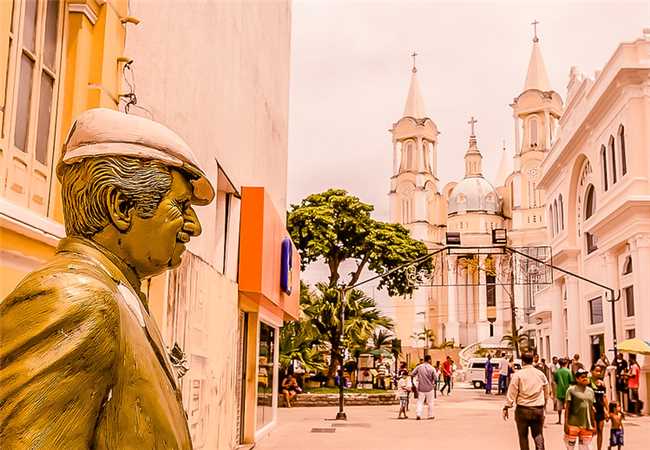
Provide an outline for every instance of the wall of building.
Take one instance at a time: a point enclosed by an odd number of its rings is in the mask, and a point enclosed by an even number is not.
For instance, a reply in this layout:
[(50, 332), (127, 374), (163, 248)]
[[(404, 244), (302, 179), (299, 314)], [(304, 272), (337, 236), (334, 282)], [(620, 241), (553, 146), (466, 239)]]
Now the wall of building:
[[(289, 2), (225, 2), (216, 0), (193, 2), (131, 0), (128, 13), (141, 21), (127, 33), (125, 55), (131, 60), (138, 104), (130, 112), (152, 118), (174, 129), (190, 146), (218, 191), (216, 201), (209, 206), (195, 208), (203, 226), (202, 235), (191, 242), (181, 268), (152, 281), (150, 291), (151, 308), (161, 324), (168, 345), (179, 344), (185, 352), (190, 368), (182, 380), (183, 396), (195, 448), (233, 449), (241, 442), (251, 443), (260, 436), (256, 422), (261, 416), (258, 400), (258, 356), (261, 319), (275, 326), (276, 339), (285, 314), (279, 289), (279, 276), (273, 275), (279, 267), (280, 245), (273, 240), (284, 230), (286, 199), (290, 33), (291, 14)], [(261, 222), (252, 230), (245, 220), (245, 212), (241, 197), (245, 186), (260, 186), (278, 223)], [(265, 287), (250, 301), (242, 301), (239, 266), (242, 261), (259, 262)], [(239, 243), (250, 243), (252, 237), (266, 240), (263, 252), (270, 262), (262, 266), (257, 256)], [(272, 371), (277, 371), (277, 361), (270, 361)], [(269, 311), (261, 303), (272, 306)]]

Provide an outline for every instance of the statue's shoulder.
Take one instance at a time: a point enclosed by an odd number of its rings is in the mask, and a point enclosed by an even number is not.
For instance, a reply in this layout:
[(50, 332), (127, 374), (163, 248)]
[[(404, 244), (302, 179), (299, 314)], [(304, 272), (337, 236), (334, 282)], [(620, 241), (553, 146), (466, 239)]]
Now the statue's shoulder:
[(0, 302), (0, 310), (6, 311), (26, 303), (34, 305), (37, 300), (45, 305), (56, 306), (57, 309), (70, 307), (75, 310), (91, 308), (96, 311), (111, 312), (117, 313), (117, 306), (114, 300), (116, 293), (116, 282), (111, 278), (97, 265), (93, 261), (71, 253), (64, 252), (56, 254), (53, 259), (40, 268), (28, 274), (5, 299)]

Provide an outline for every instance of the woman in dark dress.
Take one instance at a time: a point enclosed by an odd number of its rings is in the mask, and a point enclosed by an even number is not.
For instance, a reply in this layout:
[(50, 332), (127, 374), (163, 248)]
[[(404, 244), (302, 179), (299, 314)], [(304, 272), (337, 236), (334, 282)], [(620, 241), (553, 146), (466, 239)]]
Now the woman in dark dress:
[(591, 386), (595, 395), (595, 415), (597, 443), (597, 450), (602, 450), (604, 426), (608, 416), (608, 403), (606, 393), (606, 386), (604, 380), (604, 368), (599, 365), (595, 365), (591, 371)]

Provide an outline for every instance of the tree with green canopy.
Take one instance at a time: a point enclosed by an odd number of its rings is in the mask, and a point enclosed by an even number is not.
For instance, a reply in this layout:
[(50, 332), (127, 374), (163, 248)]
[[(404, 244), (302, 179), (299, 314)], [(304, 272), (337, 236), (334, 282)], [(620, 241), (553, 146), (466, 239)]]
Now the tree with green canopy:
[[(324, 192), (310, 195), (296, 205), (291, 206), (287, 220), (287, 228), (293, 241), (300, 252), (302, 269), (316, 261), (323, 261), (329, 268), (328, 286), (332, 288), (352, 286), (358, 282), (364, 270), (369, 270), (379, 275), (387, 274), (380, 279), (378, 289), (386, 288), (391, 296), (400, 296), (412, 293), (416, 285), (423, 282), (430, 274), (432, 267), (430, 259), (420, 262), (410, 274), (404, 269), (388, 274), (389, 271), (399, 266), (427, 255), (428, 251), (425, 244), (410, 237), (408, 229), (399, 224), (386, 223), (371, 218), (373, 206), (362, 202), (342, 189), (331, 189)], [(354, 262), (354, 269), (346, 279), (340, 272), (344, 262)]]

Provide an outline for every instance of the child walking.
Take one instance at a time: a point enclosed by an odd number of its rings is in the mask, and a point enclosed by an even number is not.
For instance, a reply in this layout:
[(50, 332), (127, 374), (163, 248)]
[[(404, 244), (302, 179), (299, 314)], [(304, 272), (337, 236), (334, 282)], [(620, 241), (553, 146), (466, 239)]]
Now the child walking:
[(398, 419), (407, 419), (406, 411), (407, 411), (410, 393), (412, 389), (412, 384), (407, 370), (401, 370), (399, 375), (400, 377), (397, 385), (398, 387), (398, 392), (397, 392), (400, 403), (400, 408), (398, 416)]
[(576, 384), (572, 386), (567, 390), (565, 402), (565, 411), (566, 409), (564, 428), (566, 448), (569, 450), (577, 449), (582, 450), (589, 450), (591, 441), (596, 428), (594, 403), (595, 401), (595, 394), (589, 385), (588, 371), (579, 367), (575, 374)]
[(610, 442), (608, 448), (610, 450), (616, 447), (620, 450), (624, 444), (623, 415), (621, 411), (620, 404), (616, 403), (609, 403), (609, 419), (611, 423), (610, 436)]

